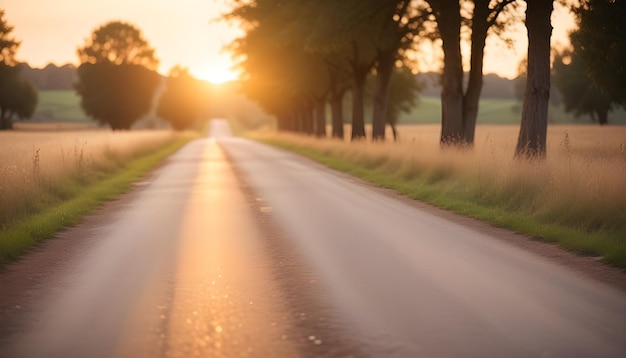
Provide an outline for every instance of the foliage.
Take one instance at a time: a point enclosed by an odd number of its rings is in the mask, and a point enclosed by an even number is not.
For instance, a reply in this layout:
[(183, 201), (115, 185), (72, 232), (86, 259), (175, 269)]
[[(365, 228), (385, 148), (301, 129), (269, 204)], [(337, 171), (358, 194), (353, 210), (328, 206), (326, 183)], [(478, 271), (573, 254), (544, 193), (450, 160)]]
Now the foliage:
[(20, 44), (20, 42), (10, 35), (14, 28), (13, 26), (9, 25), (5, 18), (5, 10), (0, 9), (0, 62), (9, 65), (15, 65), (15, 54)]
[(38, 99), (37, 92), (33, 85), (29, 82), (24, 80), (20, 77), (20, 69), (15, 66), (15, 54), (21, 42), (10, 36), (13, 29), (4, 18), (4, 10), (0, 9), (0, 130), (12, 129), (13, 126), (12, 121), (14, 116), (20, 119), (24, 119), (32, 117), (36, 107)]
[(602, 93), (607, 95), (614, 101), (626, 106), (626, 45), (624, 41), (626, 37), (626, 1), (596, 0), (582, 0), (580, 6), (574, 9), (579, 28), (570, 35), (576, 56), (579, 56), (593, 85)]
[(556, 55), (553, 66), (555, 87), (562, 93), (564, 107), (566, 112), (572, 112), (577, 116), (584, 114), (589, 114), (593, 120), (596, 120), (596, 115), (599, 123), (603, 125), (608, 123), (608, 114), (613, 107), (613, 102), (611, 98), (608, 94), (601, 92), (593, 85), (577, 52), (565, 51)]
[(151, 70), (156, 70), (159, 62), (155, 55), (155, 51), (144, 38), (140, 30), (132, 24), (118, 21), (112, 21), (97, 28), (85, 42), (85, 45), (77, 50), (80, 63), (104, 63), (108, 62), (115, 65), (130, 64), (139, 65)]
[(84, 63), (78, 69), (78, 75), (80, 79), (75, 88), (77, 92), (81, 97), (81, 106), (87, 115), (91, 116), (103, 125), (108, 125), (115, 130), (129, 129), (136, 120), (147, 113), (151, 108), (154, 94), (161, 81), (158, 74), (139, 65), (128, 64), (116, 65), (108, 63)]
[[(353, 112), (353, 138), (364, 138), (364, 88), (366, 78), (376, 63), (380, 84), (376, 90), (377, 99), (375, 107), (382, 110), (387, 106), (389, 78), (401, 50), (409, 47), (418, 21), (409, 16), (417, 17), (410, 9), (410, 1), (399, 1), (391, 2), (377, 1), (365, 2), (353, 0), (344, 2), (301, 0), (285, 3), (275, 0), (262, 0), (249, 3), (240, 3), (228, 17), (238, 19), (247, 25), (247, 34), (235, 42), (231, 48), (241, 60), (239, 64), (245, 75), (243, 90), (264, 108), (278, 117), (279, 128), (323, 135), (325, 128), (323, 104), (327, 99), (331, 103), (333, 118), (333, 136), (343, 137), (341, 99), (348, 88), (352, 88)], [(384, 114), (374, 116), (378, 122), (385, 118)], [(313, 110), (317, 114), (313, 123)]]
[(167, 86), (160, 98), (157, 110), (157, 115), (165, 119), (171, 124), (174, 129), (179, 130), (187, 128), (203, 117), (206, 113), (207, 87), (205, 83), (191, 76), (186, 69), (176, 66), (170, 72), (167, 82)]
[(389, 85), (388, 104), (386, 108), (386, 123), (391, 127), (394, 140), (398, 139), (396, 127), (401, 114), (410, 112), (417, 107), (420, 93), (424, 87), (422, 83), (417, 80), (415, 76), (408, 67), (395, 68), (391, 76)]
[(135, 121), (150, 110), (154, 94), (161, 81), (159, 75), (155, 72), (158, 62), (154, 55), (154, 50), (150, 47), (137, 28), (130, 24), (119, 22), (110, 22), (96, 29), (90, 38), (86, 40), (85, 46), (78, 49), (78, 54), (82, 64), (77, 70), (79, 81), (75, 86), (76, 91), (81, 97), (81, 105), (85, 113), (104, 125), (108, 124), (113, 130), (129, 129)]
[[(314, 104), (320, 113), (319, 101), (326, 97), (330, 101), (333, 117), (333, 137), (343, 137), (341, 100), (346, 90), (350, 89), (352, 104), (352, 140), (365, 137), (364, 102), (365, 83), (368, 75), (373, 74), (376, 82), (372, 105), (373, 139), (385, 139), (385, 124), (390, 122), (387, 113), (392, 75), (395, 69), (414, 61), (411, 53), (420, 41), (445, 36), (444, 45), (458, 47), (458, 69), (453, 80), (458, 82), (458, 118), (443, 121), (446, 131), (451, 123), (467, 120), (468, 142), (473, 142), (473, 131), (482, 82), (482, 54), (488, 30), (498, 34), (513, 17), (507, 9), (517, 9), (514, 0), (490, 1), (486, 0), (466, 1), (454, 6), (439, 0), (422, 1), (406, 0), (345, 0), (296, 0), (288, 2), (277, 0), (261, 0), (246, 2), (232, 0), (236, 8), (226, 17), (244, 22), (247, 33), (231, 46), (245, 75), (244, 92), (278, 117), (279, 129), (312, 133), (311, 114)], [(463, 75), (460, 48), (462, 29), (471, 31), (472, 53), (470, 83), (464, 100), (462, 90)], [(459, 137), (465, 136), (463, 129), (464, 124), (459, 124)], [(445, 85), (444, 93), (452, 93)], [(320, 122), (316, 121), (315, 127), (320, 129)], [(447, 107), (449, 97), (444, 97)], [(443, 78), (451, 78), (449, 73)]]
[(424, 87), (422, 83), (417, 81), (414, 75), (408, 67), (402, 67), (394, 71), (391, 77), (389, 96), (389, 104), (387, 108), (387, 120), (389, 124), (397, 124), (399, 116), (403, 113), (408, 113), (414, 109), (418, 104), (419, 98), (419, 94)]

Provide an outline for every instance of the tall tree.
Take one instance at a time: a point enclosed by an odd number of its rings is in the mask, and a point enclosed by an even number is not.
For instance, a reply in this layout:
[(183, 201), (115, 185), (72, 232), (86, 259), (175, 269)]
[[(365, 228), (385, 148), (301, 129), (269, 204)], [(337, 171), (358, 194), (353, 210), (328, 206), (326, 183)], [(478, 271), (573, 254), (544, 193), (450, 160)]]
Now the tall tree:
[(13, 119), (17, 118), (21, 120), (29, 118), (34, 114), (38, 100), (38, 93), (34, 86), (29, 82), (20, 78), (20, 68), (13, 66), (9, 66), (0, 62), (0, 130), (8, 130), (13, 128)]
[(19, 41), (14, 37), (10, 35), (15, 28), (9, 24), (5, 18), (5, 10), (0, 8), (0, 63), (8, 65), (15, 65), (15, 55), (20, 45), (20, 41)]
[[(483, 71), (484, 49), (489, 30), (502, 31), (506, 23), (511, 17), (504, 17), (500, 15), (507, 9), (511, 9), (510, 5), (515, 4), (515, 0), (500, 0), (496, 1), (484, 0), (463, 1), (431, 0), (424, 0), (430, 5), (433, 16), (437, 24), (438, 36), (441, 37), (444, 56), (442, 75), (442, 122), (441, 141), (442, 145), (452, 145), (456, 146), (473, 145), (475, 129), (479, 106), (479, 101), (483, 83)], [(470, 47), (471, 51), (469, 79), (467, 89), (463, 91), (463, 62), (461, 50), (461, 29), (465, 22), (470, 23)], [(462, 17), (462, 12), (472, 14), (467, 18)], [(464, 7), (471, 7), (472, 11), (465, 11)]]
[(157, 109), (157, 115), (168, 121), (175, 130), (182, 130), (189, 127), (201, 119), (206, 112), (207, 89), (206, 84), (193, 77), (186, 69), (176, 65), (170, 72), (167, 81), (165, 90), (160, 97)]
[(371, 18), (378, 20), (377, 30), (373, 37), (376, 50), (376, 90), (374, 96), (374, 101), (372, 123), (372, 140), (385, 140), (385, 124), (389, 122), (387, 107), (389, 106), (390, 85), (394, 71), (394, 68), (407, 50), (414, 46), (418, 39), (423, 38), (423, 25), (429, 14), (426, 10), (419, 6), (415, 6), (412, 0), (397, 0), (395, 1), (382, 1), (382, 4), (377, 4), (379, 9), (377, 14)]
[(239, 3), (226, 18), (236, 18), (243, 22), (247, 29), (246, 34), (234, 42), (231, 47), (238, 60), (238, 65), (243, 71), (243, 90), (246, 95), (256, 101), (267, 111), (277, 116), (279, 129), (293, 130), (325, 137), (326, 126), (325, 105), (330, 89), (330, 73), (326, 59), (321, 54), (306, 50), (304, 44), (307, 26), (314, 18), (307, 11), (314, 3), (307, 0), (296, 0), (292, 2), (283, 2), (275, 0), (259, 0), (251, 3)]
[(391, 127), (394, 140), (398, 140), (398, 136), (396, 126), (401, 113), (408, 113), (418, 104), (419, 94), (424, 88), (423, 84), (417, 80), (411, 70), (405, 66), (394, 70), (392, 74), (389, 86), (389, 98), (386, 115), (387, 120), (387, 124)]
[[(365, 89), (367, 77), (375, 64), (377, 56), (373, 36), (380, 28), (377, 23), (373, 24), (370, 17), (378, 14), (372, 9), (372, 5), (382, 1), (378, 0), (365, 2), (357, 0), (338, 1), (332, 0), (321, 0), (315, 1), (307, 0), (317, 5), (314, 13), (316, 20), (311, 29), (307, 29), (306, 44), (307, 50), (316, 53), (320, 53), (332, 62), (339, 63), (339, 69), (348, 75), (352, 102), (351, 119), (352, 128), (351, 135), (352, 140), (357, 140), (365, 138)], [(336, 99), (334, 103), (338, 104), (340, 100)]]
[(131, 24), (117, 21), (113, 21), (105, 24), (96, 29), (86, 41), (84, 46), (78, 48), (78, 56), (82, 64), (78, 69), (79, 82), (74, 86), (81, 98), (81, 105), (86, 114), (91, 116), (100, 123), (108, 125), (114, 130), (129, 129), (135, 121), (150, 110), (154, 94), (161, 81), (160, 77), (155, 71), (158, 65), (158, 61), (154, 54), (154, 50), (143, 36), (138, 28)]
[(34, 113), (38, 99), (37, 91), (31, 83), (25, 80), (20, 77), (20, 68), (16, 67), (15, 55), (20, 44), (11, 34), (14, 28), (6, 21), (4, 10), (0, 9), (0, 130), (13, 129), (13, 117), (21, 119), (31, 118)]
[(460, 13), (461, 9), (459, 1), (427, 0), (431, 7), (437, 23), (439, 36), (441, 37), (444, 56), (441, 82), (442, 86), (441, 98), (442, 108), (442, 121), (441, 144), (457, 144), (461, 142), (464, 131), (463, 128), (463, 70), (460, 38), (461, 34), (462, 17)]
[(129, 23), (118, 21), (113, 21), (105, 24), (94, 30), (90, 37), (85, 41), (85, 45), (77, 50), (80, 63), (108, 63), (116, 65), (128, 64), (139, 65), (151, 70), (156, 70), (158, 66), (159, 62), (155, 55), (155, 51), (144, 37), (139, 28)]
[(593, 120), (597, 120), (601, 126), (608, 123), (608, 115), (615, 103), (609, 94), (601, 92), (595, 87), (588, 76), (583, 63), (576, 52), (565, 51), (555, 56), (553, 67), (553, 77), (555, 85), (561, 93), (565, 111), (572, 112), (577, 116), (584, 114), (589, 114)]
[(527, 78), (520, 131), (516, 148), (516, 158), (544, 158), (546, 153), (547, 119), (550, 90), (550, 39), (552, 31), (551, 16), (553, 9), (553, 0), (526, 0), (527, 7), (526, 12), (526, 25), (528, 37), (528, 56)]
[(589, 77), (595, 88), (615, 101), (626, 105), (626, 42), (626, 1), (620, 0), (582, 0), (580, 6), (574, 9), (578, 25), (578, 29), (571, 33), (570, 37), (574, 48), (574, 52), (580, 59)]

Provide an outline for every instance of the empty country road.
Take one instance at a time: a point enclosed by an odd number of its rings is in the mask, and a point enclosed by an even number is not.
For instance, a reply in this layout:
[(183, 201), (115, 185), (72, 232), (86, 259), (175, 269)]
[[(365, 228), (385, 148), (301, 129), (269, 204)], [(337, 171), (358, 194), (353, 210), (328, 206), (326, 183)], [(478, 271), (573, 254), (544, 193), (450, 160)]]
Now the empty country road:
[(190, 143), (126, 195), (11, 264), (0, 275), (0, 357), (484, 357), (626, 357), (626, 293), (502, 239), (515, 236), (502, 230), (490, 230), (418, 205), (321, 166), (299, 156), (252, 141), (231, 136), (226, 120), (213, 120), (209, 137)]

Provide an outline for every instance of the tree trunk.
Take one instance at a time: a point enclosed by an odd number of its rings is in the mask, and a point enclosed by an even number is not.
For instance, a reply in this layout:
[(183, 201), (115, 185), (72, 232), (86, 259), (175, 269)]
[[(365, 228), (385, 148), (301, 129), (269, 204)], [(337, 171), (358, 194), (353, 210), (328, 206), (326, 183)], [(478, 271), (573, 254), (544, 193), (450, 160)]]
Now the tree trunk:
[(343, 112), (343, 93), (332, 93), (330, 99), (332, 122), (332, 137), (344, 140)]
[(276, 116), (277, 120), (277, 129), (280, 131), (289, 131), (290, 129), (290, 124), (291, 120), (290, 116), (289, 111), (282, 111)]
[(314, 135), (315, 131), (314, 114), (314, 106), (312, 105), (308, 105), (305, 110), (305, 131), (307, 135)]
[(550, 19), (553, 8), (553, 0), (527, 0), (526, 21), (528, 36), (528, 59), (527, 82), (525, 92), (520, 132), (516, 149), (516, 158), (544, 158), (546, 153), (547, 120), (550, 89), (550, 39), (552, 28)]
[(608, 106), (603, 106), (597, 110), (599, 124), (602, 126), (608, 124), (608, 115), (610, 107)]
[(296, 120), (294, 112), (292, 109), (286, 111), (285, 118), (285, 130), (288, 131), (292, 131), (292, 132), (296, 130)]
[(315, 99), (315, 136), (320, 138), (326, 137), (326, 101), (325, 96), (323, 97)]
[(440, 143), (444, 146), (455, 145), (460, 145), (464, 134), (463, 127), (463, 71), (460, 44), (460, 31), (461, 25), (460, 6), (458, 1), (452, 1), (445, 4), (437, 4), (436, 10), (438, 14), (437, 19), (438, 28), (443, 42), (444, 64), (442, 76), (442, 90), (441, 94), (442, 116), (442, 127)]
[(395, 124), (391, 123), (388, 125), (390, 125), (393, 135), (394, 142), (397, 142), (398, 138), (397, 129)]
[(487, 22), (489, 13), (489, 0), (474, 0), (474, 13), (472, 19), (471, 50), (469, 79), (468, 86), (463, 99), (463, 141), (465, 145), (470, 146), (474, 145), (475, 130), (479, 108), (479, 102), (483, 84), (483, 71), (484, 49), (489, 26)]
[(354, 73), (354, 81), (352, 93), (353, 104), (352, 113), (352, 130), (351, 139), (354, 140), (365, 138), (364, 109), (364, 89), (367, 72), (363, 73)]
[(4, 109), (5, 108), (0, 108), (0, 130), (8, 130), (12, 129), (12, 123), (10, 117), (10, 112)]
[(395, 62), (395, 51), (378, 54), (378, 60), (376, 82), (376, 91), (374, 97), (374, 101), (372, 123), (372, 140), (385, 140), (385, 132), (387, 111), (389, 92), (389, 85)]

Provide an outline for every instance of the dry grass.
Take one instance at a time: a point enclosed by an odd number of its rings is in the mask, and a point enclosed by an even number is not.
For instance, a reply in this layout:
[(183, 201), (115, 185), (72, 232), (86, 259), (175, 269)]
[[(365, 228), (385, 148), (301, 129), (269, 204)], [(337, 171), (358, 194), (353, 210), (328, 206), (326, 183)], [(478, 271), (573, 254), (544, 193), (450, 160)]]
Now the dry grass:
[(32, 215), (42, 210), (54, 202), (70, 198), (79, 186), (95, 181), (117, 168), (121, 167), (129, 160), (168, 144), (176, 137), (170, 131), (137, 131), (118, 133), (107, 131), (83, 130), (81, 131), (22, 131), (0, 132), (0, 230), (27, 215)]
[[(344, 163), (333, 166), (355, 172), (362, 168), (361, 176), (373, 179), (380, 184), (396, 188), (414, 197), (462, 212), (550, 240), (560, 241), (566, 246), (581, 252), (599, 254), (620, 266), (626, 266), (626, 127), (608, 127), (573, 125), (554, 125), (549, 128), (547, 161), (543, 162), (514, 161), (513, 157), (519, 126), (478, 126), (475, 149), (466, 151), (442, 150), (438, 142), (440, 126), (434, 125), (399, 126), (400, 142), (374, 143), (367, 142), (351, 143), (289, 135), (266, 134), (262, 138), (288, 147), (312, 150), (323, 157), (338, 159)], [(538, 229), (538, 224), (546, 226)]]

